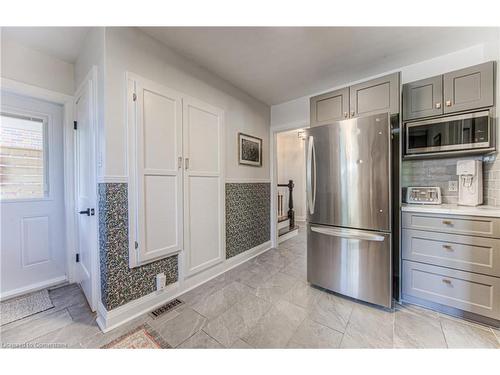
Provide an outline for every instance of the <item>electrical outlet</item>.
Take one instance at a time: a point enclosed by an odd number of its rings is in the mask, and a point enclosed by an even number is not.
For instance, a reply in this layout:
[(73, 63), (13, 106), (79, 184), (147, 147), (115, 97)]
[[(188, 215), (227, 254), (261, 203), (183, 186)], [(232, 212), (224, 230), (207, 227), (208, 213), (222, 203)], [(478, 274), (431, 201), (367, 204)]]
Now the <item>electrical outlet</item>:
[(165, 288), (166, 284), (166, 277), (164, 273), (161, 273), (156, 275), (156, 290), (159, 291)]
[(453, 192), (459, 191), (458, 190), (458, 181), (448, 181), (448, 191)]

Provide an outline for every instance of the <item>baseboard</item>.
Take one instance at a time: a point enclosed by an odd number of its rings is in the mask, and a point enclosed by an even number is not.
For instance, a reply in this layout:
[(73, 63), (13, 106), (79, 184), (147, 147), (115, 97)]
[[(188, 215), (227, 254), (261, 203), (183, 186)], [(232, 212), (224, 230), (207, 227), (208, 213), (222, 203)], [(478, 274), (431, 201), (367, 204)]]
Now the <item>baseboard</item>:
[(471, 321), (485, 325), (492, 326), (496, 328), (500, 328), (500, 320), (498, 320), (462, 310), (452, 307), (429, 301), (420, 298), (402, 294), (401, 302), (404, 304), (410, 304), (419, 306), (447, 315)]
[(47, 288), (60, 284), (67, 282), (68, 280), (67, 275), (55, 278), (42, 282), (32, 284), (25, 287), (20, 288), (16, 289), (0, 294), (0, 301), (2, 301), (19, 296), (25, 294), (30, 293)]
[(266, 242), (229, 259), (201, 273), (187, 279), (169, 285), (161, 291), (156, 291), (126, 304), (109, 311), (105, 308), (101, 301), (99, 301), (97, 311), (97, 324), (103, 332), (108, 332), (113, 329), (132, 320), (137, 317), (152, 310), (173, 299), (203, 284), (229, 270), (271, 249), (271, 241)]

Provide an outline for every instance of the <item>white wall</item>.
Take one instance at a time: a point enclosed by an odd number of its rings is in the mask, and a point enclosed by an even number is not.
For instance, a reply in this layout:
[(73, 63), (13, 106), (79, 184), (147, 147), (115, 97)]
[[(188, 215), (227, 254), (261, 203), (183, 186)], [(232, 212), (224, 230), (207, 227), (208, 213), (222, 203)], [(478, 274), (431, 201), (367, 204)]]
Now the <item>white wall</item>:
[[(256, 181), (270, 179), (269, 164), (269, 140), (270, 110), (268, 106), (254, 99), (225, 81), (177, 54), (141, 31), (133, 28), (106, 28), (106, 55), (105, 59), (106, 73), (105, 101), (106, 105), (105, 144), (105, 177), (127, 176), (126, 156), (125, 86), (125, 73), (129, 71), (196, 98), (225, 110), (226, 140), (226, 179)], [(259, 168), (239, 165), (237, 135), (239, 131), (262, 138), (263, 142), (263, 166)]]
[[(277, 168), (278, 184), (287, 183), (290, 179), (294, 181), (294, 186), (293, 195), (295, 215), (297, 220), (305, 220), (306, 214), (306, 185), (305, 170), (306, 166), (305, 141), (298, 138), (298, 130), (282, 132), (277, 134)], [(287, 195), (284, 205), (285, 213), (288, 209), (288, 197)], [(286, 191), (287, 188), (280, 188)]]
[[(380, 67), (380, 74), (370, 77), (361, 77), (356, 81), (344, 84), (324, 91), (325, 92), (348, 86), (397, 71), (401, 71), (401, 77), (402, 83), (405, 83), (429, 77), (473, 65), (492, 60), (500, 60), (500, 34), (499, 39), (495, 41), (481, 44), (465, 49), (397, 69), (389, 70), (384, 70), (384, 66)], [(277, 128), (284, 127), (296, 124), (302, 126), (309, 123), (309, 98), (314, 95), (308, 95), (280, 104), (271, 106), (271, 128)]]
[(1, 77), (10, 79), (57, 92), (70, 95), (74, 95), (74, 82), (73, 78), (74, 72), (74, 65), (51, 56), (47, 55), (8, 39), (2, 34), (1, 41)]

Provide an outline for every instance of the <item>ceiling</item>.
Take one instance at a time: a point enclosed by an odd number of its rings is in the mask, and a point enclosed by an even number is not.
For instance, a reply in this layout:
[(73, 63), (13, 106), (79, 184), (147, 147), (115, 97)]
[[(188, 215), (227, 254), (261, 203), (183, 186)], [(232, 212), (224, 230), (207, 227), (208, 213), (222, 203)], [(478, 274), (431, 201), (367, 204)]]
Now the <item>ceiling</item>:
[[(216, 74), (261, 101), (270, 105), (284, 102), (301, 96), (314, 94), (330, 88), (464, 48), (499, 37), (499, 28), (469, 28), (389, 27), (385, 28), (365, 27), (173, 27), (143, 27), (142, 30), (197, 64)], [(2, 27), (2, 36), (70, 63), (75, 62), (89, 28), (83, 27)]]
[(2, 37), (47, 54), (69, 63), (75, 62), (81, 49), (86, 35), (89, 29), (88, 27), (2, 27)]
[(142, 30), (189, 59), (204, 67), (260, 100), (270, 105), (284, 102), (295, 98), (320, 92), (332, 87), (458, 50), (498, 37), (499, 28), (469, 28), (389, 27), (385, 28), (365, 27), (219, 27), (147, 27)]

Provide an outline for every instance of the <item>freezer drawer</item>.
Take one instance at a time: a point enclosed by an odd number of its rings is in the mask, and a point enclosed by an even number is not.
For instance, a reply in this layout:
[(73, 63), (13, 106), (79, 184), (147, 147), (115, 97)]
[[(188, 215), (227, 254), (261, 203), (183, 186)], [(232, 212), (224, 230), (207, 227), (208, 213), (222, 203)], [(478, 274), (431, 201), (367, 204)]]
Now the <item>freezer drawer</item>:
[(387, 233), (357, 230), (328, 226), (323, 226), (308, 224), (307, 235), (307, 278), (310, 283), (341, 294), (386, 307), (391, 307), (392, 301), (391, 266), (391, 235)]
[(500, 278), (482, 275), (414, 262), (408, 261), (403, 261), (403, 299), (408, 296), (426, 300), (495, 319), (500, 319)]

